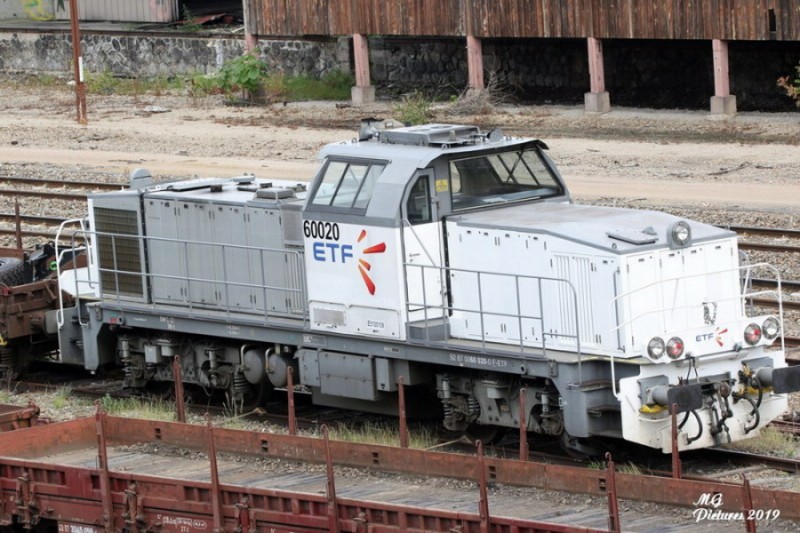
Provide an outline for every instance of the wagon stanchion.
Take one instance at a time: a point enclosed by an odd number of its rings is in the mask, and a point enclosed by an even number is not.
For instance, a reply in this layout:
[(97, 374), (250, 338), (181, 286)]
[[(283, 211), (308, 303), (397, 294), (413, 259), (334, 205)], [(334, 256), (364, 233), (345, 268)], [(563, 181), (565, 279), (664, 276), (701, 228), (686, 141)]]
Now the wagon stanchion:
[(526, 390), (524, 387), (520, 389), (519, 398), (519, 442), (520, 440), (519, 449), (519, 461), (527, 461), (529, 457), (529, 449), (527, 439), (527, 424), (528, 426), (526, 407)]
[(606, 453), (607, 467), (606, 488), (608, 499), (608, 528), (610, 532), (617, 533), (621, 531), (617, 496), (616, 485), (616, 478), (615, 465), (611, 453)]
[(406, 404), (405, 402), (404, 377), (400, 376), (398, 379), (398, 392), (399, 414), (399, 439), (401, 448), (409, 448), (409, 437), (407, 423)]
[(287, 369), (287, 385), (288, 407), (288, 427), (289, 435), (296, 436), (297, 432), (296, 414), (294, 392), (294, 372), (293, 368), (290, 364)]
[(671, 435), (672, 449), (671, 453), (672, 457), (672, 477), (676, 479), (682, 479), (682, 467), (678, 443), (678, 429), (677, 417), (678, 405), (674, 402), (671, 407)]
[(205, 416), (206, 419), (208, 447), (208, 453), (210, 469), (211, 483), (211, 500), (214, 526), (213, 533), (220, 533), (224, 531), (223, 526), (223, 519), (221, 503), (220, 484), (217, 461), (213, 427), (210, 415), (207, 412)]
[(742, 503), (745, 525), (745, 529), (746, 533), (756, 533), (756, 523), (753, 517), (753, 512), (752, 495), (749, 481), (743, 473), (742, 477), (743, 481), (742, 488)]
[(113, 501), (112, 500), (108, 462), (106, 430), (105, 424), (106, 420), (106, 414), (103, 410), (100, 400), (95, 401), (96, 409), (95, 417), (98, 448), (98, 465), (100, 472), (100, 487), (103, 511), (104, 530), (108, 532), (114, 531)]
[(15, 216), (14, 215), (15, 228), (15, 232), (16, 246), (19, 250), (23, 248), (22, 236), (21, 225), (21, 218), (20, 214), (19, 201), (18, 197), (15, 197), (15, 203), (14, 210)]
[(491, 520), (489, 512), (488, 489), (488, 485), (486, 477), (486, 469), (483, 450), (483, 444), (479, 439), (476, 444), (477, 450), (480, 500), (479, 501), (480, 533), (489, 533), (491, 530)]
[(176, 412), (177, 420), (182, 423), (186, 423), (185, 406), (184, 391), (182, 377), (182, 370), (180, 356), (176, 355), (173, 360), (173, 368), (174, 390), (176, 406)]
[(326, 485), (326, 493), (328, 501), (328, 514), (329, 524), (328, 528), (330, 533), (340, 533), (338, 514), (338, 505), (336, 496), (334, 470), (332, 455), (330, 447), (329, 434), (327, 425), (323, 425), (322, 428), (325, 451), (326, 467), (327, 480)]

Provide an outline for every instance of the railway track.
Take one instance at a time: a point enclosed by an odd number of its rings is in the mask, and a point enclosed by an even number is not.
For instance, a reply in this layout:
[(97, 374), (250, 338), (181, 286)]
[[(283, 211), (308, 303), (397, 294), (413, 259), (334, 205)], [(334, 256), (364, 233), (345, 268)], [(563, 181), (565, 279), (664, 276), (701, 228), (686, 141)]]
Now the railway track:
[[(18, 176), (0, 176), (0, 183), (18, 186), (33, 186), (49, 188), (71, 188), (84, 189), (98, 191), (113, 191), (128, 187), (127, 184), (92, 181), (70, 181), (46, 179), (22, 177)], [(41, 191), (25, 191), (33, 194), (37, 194)]]

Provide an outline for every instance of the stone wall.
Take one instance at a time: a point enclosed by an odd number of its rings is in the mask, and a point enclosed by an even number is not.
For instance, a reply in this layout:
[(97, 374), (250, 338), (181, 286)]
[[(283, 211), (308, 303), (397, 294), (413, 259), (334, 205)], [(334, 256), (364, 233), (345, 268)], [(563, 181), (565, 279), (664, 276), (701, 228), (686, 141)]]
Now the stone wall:
[[(606, 83), (613, 104), (637, 107), (707, 109), (713, 92), (713, 69), (711, 43), (707, 41), (604, 40)], [(586, 42), (580, 39), (487, 39), (482, 42), (486, 77), (523, 103), (557, 103), (581, 105), (589, 84)], [(109, 72), (121, 76), (147, 76), (214, 72), (227, 60), (243, 54), (242, 39), (155, 35), (121, 36), (85, 33), (82, 38), (85, 69), (90, 72)], [(399, 38), (373, 37), (369, 40), (372, 81), (380, 98), (394, 97), (419, 89), (441, 98), (461, 94), (467, 83), (466, 42), (457, 38), (416, 40)], [(731, 89), (740, 110), (793, 110), (794, 103), (781, 93), (775, 82), (779, 76), (795, 74), (795, 67), (800, 59), (800, 42), (730, 42)], [(261, 56), (273, 70), (292, 75), (302, 74), (317, 77), (338, 69), (350, 72), (352, 61), (350, 38), (325, 40), (264, 40), (260, 42)], [(70, 38), (64, 33), (0, 32), (0, 70), (40, 72), (69, 72), (71, 63)]]
[[(606, 81), (612, 104), (637, 107), (707, 109), (714, 90), (711, 42), (705, 41), (610, 40), (603, 43)], [(488, 39), (483, 41), (483, 59), (486, 79), (494, 78), (500, 86), (523, 102), (581, 104), (589, 86), (589, 79), (586, 41), (577, 39)], [(466, 45), (463, 39), (416, 41), (408, 39), (370, 38), (370, 54), (373, 81), (379, 96), (390, 97), (422, 89), (442, 97), (459, 94), (466, 85)], [(731, 42), (729, 53), (731, 88), (740, 110), (793, 110), (794, 103), (781, 93), (775, 82), (779, 76), (793, 74), (800, 58), (800, 42)]]
[[(215, 72), (224, 62), (242, 54), (244, 50), (242, 39), (150, 36), (118, 36), (102, 34), (84, 34), (81, 39), (85, 70), (89, 72), (110, 72), (115, 75), (131, 77)], [(71, 41), (68, 35), (57, 33), (0, 33), (0, 70), (40, 72), (68, 72), (72, 62)], [(339, 47), (348, 43), (340, 40), (312, 41), (290, 40), (265, 41), (260, 42), (261, 56), (272, 70), (294, 75), (320, 76), (339, 69), (350, 70), (347, 48), (343, 54)]]

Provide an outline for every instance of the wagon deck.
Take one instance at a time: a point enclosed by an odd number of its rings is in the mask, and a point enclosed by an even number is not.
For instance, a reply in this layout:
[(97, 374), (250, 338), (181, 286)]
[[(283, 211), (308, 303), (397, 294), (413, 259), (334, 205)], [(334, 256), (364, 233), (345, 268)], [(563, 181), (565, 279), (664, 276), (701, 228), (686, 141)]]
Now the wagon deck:
[[(713, 489), (725, 495), (725, 508), (742, 509), (741, 488), (737, 485), (654, 478), (596, 470), (326, 440), (192, 425), (111, 417), (101, 413), (93, 417), (0, 434), (0, 525), (15, 524), (30, 527), (46, 524), (61, 531), (76, 533), (128, 530), (144, 532), (271, 531), (372, 531), (376, 532), (423, 531), (605, 531), (610, 513), (604, 500), (619, 497), (688, 505), (685, 500)], [(666, 524), (636, 510), (626, 510), (618, 516), (626, 531), (675, 531), (692, 528), (689, 509), (684, 524)], [(602, 498), (591, 503), (573, 505), (555, 496), (506, 487), (487, 490), (487, 482), (581, 492)], [(755, 506), (773, 505), (792, 518), (796, 494), (753, 490)], [(391, 470), (419, 474), (413, 477), (387, 474)]]

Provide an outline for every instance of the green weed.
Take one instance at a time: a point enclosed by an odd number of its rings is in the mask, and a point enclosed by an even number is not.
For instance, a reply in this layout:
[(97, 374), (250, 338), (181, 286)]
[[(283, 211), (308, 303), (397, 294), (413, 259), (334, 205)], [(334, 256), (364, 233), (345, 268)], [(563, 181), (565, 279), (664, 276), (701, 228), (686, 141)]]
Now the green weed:
[(393, 117), (406, 125), (416, 125), (428, 123), (433, 117), (432, 106), (433, 102), (429, 99), (420, 91), (417, 90), (409, 94), (403, 96), (400, 102), (393, 107)]
[(160, 400), (144, 400), (136, 398), (114, 398), (106, 395), (101, 402), (104, 409), (108, 414), (116, 416), (147, 419), (151, 420), (170, 421), (174, 420), (174, 413), (175, 409), (173, 403)]
[[(329, 429), (329, 438), (333, 440), (371, 444), (394, 446), (399, 446), (399, 433), (397, 421), (367, 421), (356, 425), (339, 425)], [(414, 426), (409, 428), (409, 444), (410, 448), (425, 449), (437, 444), (436, 436), (429, 428), (421, 426)]]

